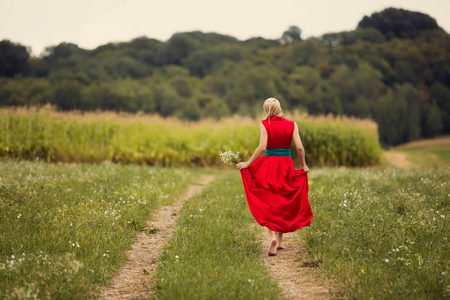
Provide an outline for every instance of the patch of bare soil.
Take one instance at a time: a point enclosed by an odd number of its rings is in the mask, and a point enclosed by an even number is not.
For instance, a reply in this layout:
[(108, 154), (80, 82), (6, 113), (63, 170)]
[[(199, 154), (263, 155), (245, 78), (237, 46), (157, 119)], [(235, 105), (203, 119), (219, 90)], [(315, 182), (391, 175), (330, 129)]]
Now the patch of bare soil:
[(445, 137), (441, 137), (430, 139), (426, 139), (412, 142), (396, 147), (396, 149), (417, 149), (438, 148), (446, 148), (450, 147), (450, 136), (443, 136)]
[(274, 279), (277, 280), (279, 285), (283, 291), (283, 298), (291, 300), (296, 299), (337, 299), (331, 293), (333, 288), (331, 282), (324, 277), (320, 272), (318, 268), (323, 262), (309, 260), (306, 249), (297, 233), (289, 233), (283, 235), (283, 243), (286, 248), (282, 250), (277, 250), (277, 256), (268, 256), (267, 249), (269, 244), (267, 232), (265, 229), (261, 235), (261, 239), (263, 246), (261, 253)]
[(400, 152), (388, 151), (383, 153), (387, 161), (392, 165), (398, 168), (403, 169), (408, 169), (414, 167), (414, 166), (408, 159), (407, 154)]
[(214, 177), (208, 176), (199, 183), (193, 183), (188, 189), (185, 195), (169, 206), (165, 206), (156, 211), (151, 220), (147, 222), (145, 230), (139, 233), (135, 242), (127, 253), (128, 261), (119, 272), (112, 280), (111, 285), (102, 290), (99, 296), (100, 299), (149, 299), (152, 295), (153, 280), (158, 263), (158, 258), (165, 244), (171, 237), (176, 228), (176, 221), (179, 211), (186, 200), (200, 193), (203, 189)]

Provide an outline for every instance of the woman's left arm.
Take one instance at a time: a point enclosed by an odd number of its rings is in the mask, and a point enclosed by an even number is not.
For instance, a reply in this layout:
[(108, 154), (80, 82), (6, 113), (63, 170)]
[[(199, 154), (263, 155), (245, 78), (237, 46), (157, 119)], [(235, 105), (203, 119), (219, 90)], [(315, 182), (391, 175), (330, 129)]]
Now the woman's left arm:
[(263, 155), (266, 149), (267, 145), (268, 135), (267, 137), (267, 132), (262, 122), (260, 124), (260, 132), (261, 132), (259, 145), (251, 157), (247, 162), (241, 162), (237, 164), (236, 165), (237, 168), (241, 170), (241, 169), (245, 169), (249, 167), (256, 159)]

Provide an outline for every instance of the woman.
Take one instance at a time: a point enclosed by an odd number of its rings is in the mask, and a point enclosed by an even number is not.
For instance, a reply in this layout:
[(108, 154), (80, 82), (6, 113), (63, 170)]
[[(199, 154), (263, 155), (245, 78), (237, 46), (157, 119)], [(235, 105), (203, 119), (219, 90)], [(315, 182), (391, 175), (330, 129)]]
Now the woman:
[[(308, 198), (308, 183), (307, 174), (309, 170), (305, 161), (305, 152), (300, 137), (297, 124), (284, 118), (279, 101), (274, 98), (268, 98), (264, 103), (263, 107), (267, 118), (261, 122), (260, 127), (261, 134), (259, 146), (248, 161), (236, 164), (236, 168), (240, 169), (249, 208), (256, 221), (261, 225), (268, 228), (270, 243), (267, 255), (272, 256), (276, 255), (276, 250), (285, 248), (282, 242), (283, 233), (292, 232), (309, 225), (313, 217)], [(294, 141), (302, 167), (302, 170), (295, 170), (290, 151), (292, 138)]]

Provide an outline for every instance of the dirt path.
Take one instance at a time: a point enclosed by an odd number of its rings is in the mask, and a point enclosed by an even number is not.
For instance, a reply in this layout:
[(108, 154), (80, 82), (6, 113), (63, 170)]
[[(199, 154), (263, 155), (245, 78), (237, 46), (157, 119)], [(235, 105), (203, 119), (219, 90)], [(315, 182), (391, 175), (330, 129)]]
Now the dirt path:
[(267, 231), (263, 230), (261, 233), (261, 241), (263, 245), (261, 252), (268, 267), (274, 279), (277, 280), (280, 286), (283, 290), (283, 299), (334, 299), (330, 292), (331, 288), (331, 283), (319, 274), (317, 267), (320, 263), (308, 260), (307, 250), (300, 239), (298, 233), (291, 233), (283, 235), (283, 242), (286, 249), (282, 250), (277, 250), (277, 256), (267, 256), (267, 249), (269, 245)]
[(383, 153), (387, 161), (394, 166), (401, 169), (408, 169), (413, 167), (413, 165), (408, 159), (407, 154), (400, 152), (388, 151)]
[(138, 234), (136, 242), (132, 245), (132, 249), (127, 252), (128, 261), (125, 266), (121, 269), (120, 273), (113, 278), (111, 286), (106, 287), (100, 294), (100, 299), (149, 299), (152, 295), (152, 290), (153, 280), (158, 263), (158, 258), (165, 244), (171, 237), (175, 229), (175, 223), (179, 212), (184, 202), (188, 199), (200, 193), (203, 189), (214, 177), (208, 176), (198, 183), (193, 183), (188, 189), (185, 195), (171, 205), (162, 207), (154, 214), (152, 220), (147, 222), (147, 228)]

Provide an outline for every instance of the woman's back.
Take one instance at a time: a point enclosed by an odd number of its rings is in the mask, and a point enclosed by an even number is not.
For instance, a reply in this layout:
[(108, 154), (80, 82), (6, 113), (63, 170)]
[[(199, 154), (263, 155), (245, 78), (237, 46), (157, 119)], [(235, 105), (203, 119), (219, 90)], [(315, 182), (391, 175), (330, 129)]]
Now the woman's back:
[[(264, 103), (263, 107), (268, 119), (262, 121), (260, 125), (260, 144), (248, 161), (239, 163), (235, 166), (240, 169), (248, 205), (253, 216), (260, 225), (268, 228), (270, 243), (268, 250), (268, 256), (276, 255), (276, 250), (284, 248), (282, 241), (283, 233), (292, 232), (310, 224), (313, 217), (308, 198), (308, 184), (307, 173), (309, 169), (306, 165), (303, 146), (301, 142), (296, 123), (282, 117), (282, 111), (279, 101), (274, 98), (267, 98)], [(294, 163), (291, 157), (291, 145), (293, 139), (303, 170), (295, 170)]]
[(268, 120), (263, 120), (262, 122), (267, 132), (268, 137), (266, 149), (279, 149), (284, 148), (291, 149), (291, 143), (295, 125), (293, 121), (288, 120), (283, 117), (279, 116), (275, 116)]

